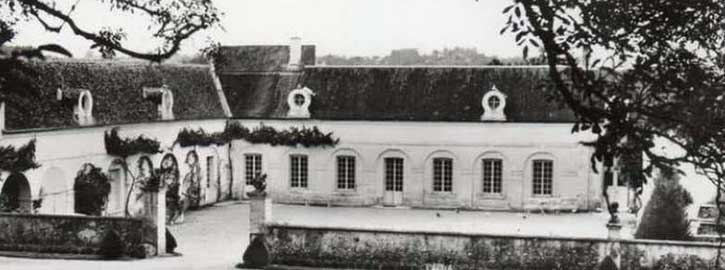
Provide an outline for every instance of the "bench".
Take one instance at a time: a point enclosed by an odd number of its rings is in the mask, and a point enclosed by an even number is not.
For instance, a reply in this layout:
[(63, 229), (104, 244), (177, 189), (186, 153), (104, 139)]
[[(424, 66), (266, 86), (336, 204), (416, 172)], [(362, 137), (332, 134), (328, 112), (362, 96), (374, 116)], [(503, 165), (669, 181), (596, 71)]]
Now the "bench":
[(541, 213), (546, 213), (547, 210), (552, 211), (556, 213), (567, 210), (575, 213), (578, 208), (579, 197), (549, 197), (547, 198), (531, 198), (525, 201), (523, 207), (525, 212), (529, 213), (532, 211), (537, 210)]

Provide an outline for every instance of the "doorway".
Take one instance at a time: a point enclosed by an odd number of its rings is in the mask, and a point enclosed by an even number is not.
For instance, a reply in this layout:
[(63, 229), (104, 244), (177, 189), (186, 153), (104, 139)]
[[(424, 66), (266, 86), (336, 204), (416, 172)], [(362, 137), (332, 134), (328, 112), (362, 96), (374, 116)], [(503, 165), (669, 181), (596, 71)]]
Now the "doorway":
[(384, 158), (384, 190), (383, 203), (384, 205), (395, 206), (401, 205), (403, 201), (403, 197), (404, 161), (402, 158), (392, 157)]
[(32, 201), (29, 183), (23, 174), (16, 173), (9, 176), (2, 187), (0, 194), (0, 212), (9, 212), (30, 213), (32, 210)]

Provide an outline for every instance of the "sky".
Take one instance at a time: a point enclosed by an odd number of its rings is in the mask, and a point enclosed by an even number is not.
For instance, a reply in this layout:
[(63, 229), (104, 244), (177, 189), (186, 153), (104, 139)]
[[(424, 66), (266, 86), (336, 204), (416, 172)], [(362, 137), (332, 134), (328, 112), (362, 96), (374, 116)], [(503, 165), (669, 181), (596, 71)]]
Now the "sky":
[[(291, 36), (300, 36), (305, 44), (317, 45), (317, 55), (335, 54), (349, 56), (387, 55), (392, 49), (407, 48), (418, 48), (422, 54), (437, 49), (460, 47), (475, 47), (482, 53), (504, 57), (521, 56), (521, 50), (516, 47), (511, 35), (498, 35), (506, 20), (501, 11), (512, 2), (507, 0), (291, 0), (215, 0), (214, 4), (224, 15), (221, 23), (222, 27), (198, 33), (183, 44), (182, 54), (192, 55), (209, 44), (209, 39), (225, 45), (276, 44), (287, 44)], [(122, 28), (129, 34), (125, 45), (139, 51), (149, 51), (157, 46), (149, 41), (149, 20), (143, 17), (110, 11), (97, 0), (81, 0), (72, 15), (82, 25), (90, 29), (99, 30), (103, 27)], [(18, 27), (19, 32), (13, 44), (18, 45), (37, 45), (47, 43), (58, 43), (65, 46), (77, 57), (82, 57), (88, 50), (90, 43), (79, 37), (74, 36), (66, 26), (60, 34), (46, 32), (35, 22), (25, 22)], [(75, 0), (57, 0), (60, 10), (68, 10)]]

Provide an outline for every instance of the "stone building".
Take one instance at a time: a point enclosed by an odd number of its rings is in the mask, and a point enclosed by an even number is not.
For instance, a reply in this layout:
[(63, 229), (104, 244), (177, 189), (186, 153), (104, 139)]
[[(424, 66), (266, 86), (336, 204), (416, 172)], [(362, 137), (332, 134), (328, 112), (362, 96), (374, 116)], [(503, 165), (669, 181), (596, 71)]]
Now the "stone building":
[[(18, 97), (5, 104), (0, 124), (3, 129), (1, 145), (20, 146), (35, 138), (37, 161), (43, 166), (21, 173), (1, 172), (3, 190), (29, 211), (35, 205), (39, 213), (73, 214), (73, 186), (77, 172), (88, 162), (101, 169), (111, 177), (111, 189), (105, 215), (122, 215), (131, 178), (147, 175), (158, 167), (174, 172), (163, 176), (167, 183), (179, 183), (180, 187), (173, 195), (194, 197), (187, 202), (201, 207), (225, 199), (242, 198), (252, 189), (250, 182), (258, 173), (267, 173), (268, 188), (277, 203), (365, 206), (381, 205), (390, 206), (516, 210), (545, 208), (554, 209), (593, 209), (601, 206), (602, 176), (591, 171), (589, 160), (592, 150), (579, 143), (592, 138), (589, 134), (571, 134), (572, 112), (546, 101), (549, 97), (538, 87), (547, 76), (545, 67), (530, 66), (436, 67), (415, 66), (369, 67), (315, 66), (315, 48), (294, 38), (291, 46), (238, 46), (221, 48), (221, 57), (215, 65), (151, 65), (139, 62), (58, 60), (29, 63), (37, 72), (34, 82), (41, 93), (36, 98)], [(209, 133), (221, 131), (232, 122), (252, 129), (261, 125), (278, 129), (314, 127), (339, 139), (338, 145), (325, 147), (284, 146), (235, 140), (228, 144), (182, 147), (175, 141), (180, 130), (202, 128)], [(158, 139), (163, 153), (127, 157), (128, 172), (118, 158), (105, 153), (104, 133), (117, 126), (122, 137), (141, 136)]]
[(296, 44), (291, 46), (248, 46), (222, 47), (222, 62), (216, 66), (233, 118), (229, 120), (249, 127), (262, 124), (280, 129), (292, 126), (315, 126), (326, 132), (331, 132), (341, 141), (334, 147), (297, 147), (251, 144), (243, 140), (233, 141), (230, 148), (234, 179), (248, 179), (261, 171), (268, 175), (268, 187), (276, 202), (308, 204), (368, 206), (372, 205), (517, 210), (532, 208), (573, 209), (592, 209), (600, 206), (602, 176), (591, 172), (589, 158), (592, 150), (579, 143), (592, 138), (586, 134), (570, 134), (574, 117), (570, 111), (547, 102), (547, 94), (538, 88), (547, 75), (547, 68), (535, 66), (456, 67), (406, 66), (376, 67), (346, 66), (314, 66), (314, 47)]
[[(113, 61), (51, 60), (43, 62), (28, 62), (34, 72), (29, 74), (30, 80), (38, 91), (37, 95), (10, 97), (3, 108), (2, 123), (2, 146), (21, 146), (32, 140), (36, 140), (36, 158), (41, 167), (21, 173), (2, 172), (0, 185), (16, 187), (14, 192), (2, 190), (20, 203), (22, 213), (30, 211), (35, 201), (35, 212), (49, 214), (74, 214), (74, 180), (86, 162), (102, 169), (111, 179), (111, 188), (104, 215), (123, 215), (127, 193), (133, 179), (147, 177), (153, 168), (167, 168), (170, 173), (164, 180), (182, 185), (177, 191), (182, 196), (195, 187), (199, 194), (192, 204), (207, 205), (232, 196), (227, 146), (181, 147), (174, 142), (178, 133), (183, 128), (203, 128), (209, 131), (222, 130), (229, 115), (220, 90), (215, 85), (210, 66), (204, 65), (151, 65), (139, 62)], [(135, 137), (140, 135), (158, 140), (161, 145), (161, 153), (145, 155), (138, 154), (127, 158), (128, 171), (124, 170), (120, 157), (107, 155), (104, 143), (104, 133), (118, 126), (120, 137)], [(135, 196), (130, 196), (131, 213), (140, 208)]]

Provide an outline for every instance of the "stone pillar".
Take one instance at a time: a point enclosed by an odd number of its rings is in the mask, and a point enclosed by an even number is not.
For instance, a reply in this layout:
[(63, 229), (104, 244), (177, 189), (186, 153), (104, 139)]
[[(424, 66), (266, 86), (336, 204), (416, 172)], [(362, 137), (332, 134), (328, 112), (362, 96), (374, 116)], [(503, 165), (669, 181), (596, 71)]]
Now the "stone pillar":
[(263, 268), (270, 263), (270, 253), (265, 238), (265, 223), (271, 221), (271, 199), (265, 192), (254, 191), (247, 193), (250, 199), (249, 224), (249, 244), (246, 248), (243, 254), (243, 263), (239, 265), (242, 268)]
[(607, 256), (609, 256), (612, 260), (618, 269), (621, 269), (621, 249), (620, 245), (621, 235), (621, 231), (622, 225), (617, 222), (611, 222), (607, 223), (608, 235), (609, 242), (608, 247), (608, 252)]
[(265, 194), (254, 194), (254, 192), (248, 193), (250, 202), (249, 207), (249, 225), (250, 239), (252, 239), (255, 235), (264, 234), (264, 227), (265, 223), (271, 220), (272, 211), (271, 209), (272, 205), (271, 198)]
[(166, 192), (166, 187), (161, 187), (158, 192), (147, 192), (143, 195), (146, 199), (144, 203), (144, 218), (152, 228), (152, 236), (155, 240), (156, 250), (156, 254), (146, 254), (149, 255), (164, 255), (166, 252), (166, 200), (165, 196)]

